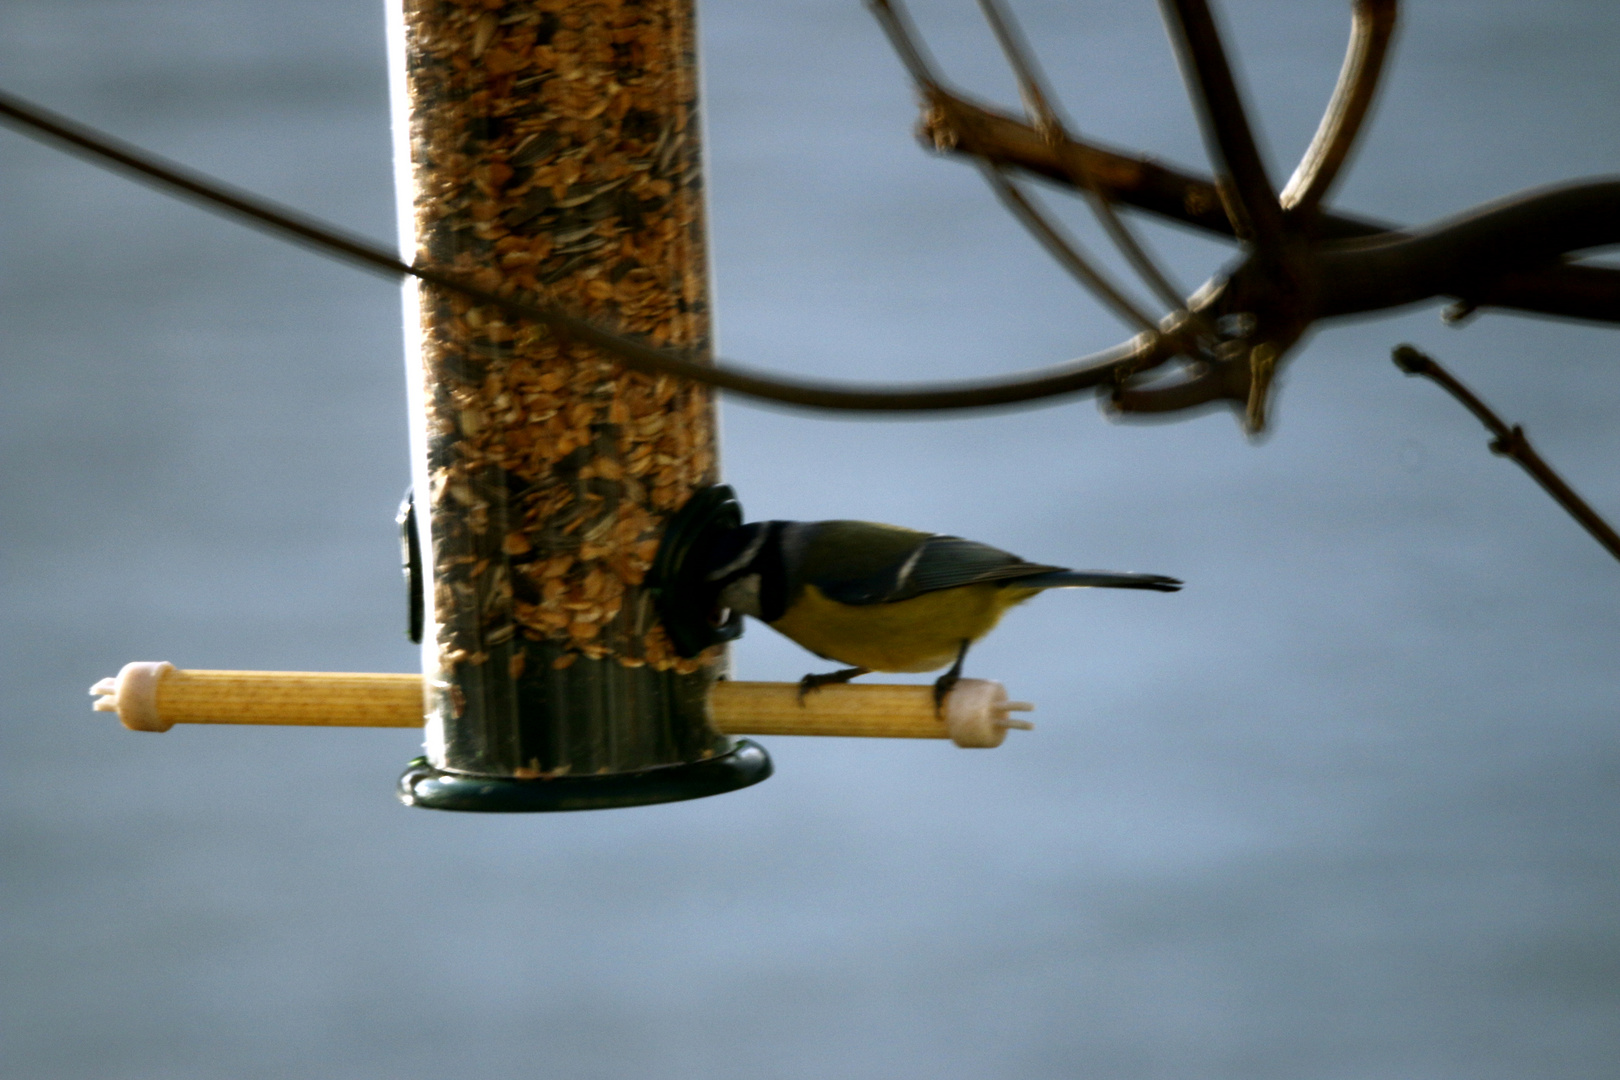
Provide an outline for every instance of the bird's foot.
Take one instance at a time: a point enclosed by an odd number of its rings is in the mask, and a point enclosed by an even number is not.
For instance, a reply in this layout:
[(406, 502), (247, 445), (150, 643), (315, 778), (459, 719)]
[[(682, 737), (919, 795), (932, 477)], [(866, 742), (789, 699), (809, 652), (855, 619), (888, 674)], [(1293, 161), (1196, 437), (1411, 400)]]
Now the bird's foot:
[(961, 679), (963, 666), (970, 642), (965, 639), (961, 644), (955, 663), (941, 676), (934, 682), (933, 691), (936, 716), (943, 716), (943, 702)]
[(812, 673), (806, 675), (800, 680), (798, 696), (801, 706), (808, 694), (826, 685), (845, 683), (856, 677), (869, 673), (870, 669), (862, 667), (852, 667), (821, 674)]
[(936, 715), (942, 715), (944, 701), (962, 677), (958, 668), (952, 668), (933, 683), (933, 693)]

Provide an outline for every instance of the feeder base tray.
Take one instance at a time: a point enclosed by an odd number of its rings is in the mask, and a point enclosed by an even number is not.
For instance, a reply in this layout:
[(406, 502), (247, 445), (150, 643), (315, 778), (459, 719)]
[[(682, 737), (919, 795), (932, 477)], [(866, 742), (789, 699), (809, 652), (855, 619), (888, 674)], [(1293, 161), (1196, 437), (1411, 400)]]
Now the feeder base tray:
[(725, 793), (755, 784), (771, 776), (772, 764), (764, 748), (750, 739), (737, 739), (729, 752), (704, 760), (632, 772), (534, 779), (481, 776), (437, 770), (423, 757), (412, 761), (398, 783), (398, 795), (406, 805), (435, 809), (481, 812), (553, 812), (615, 808), (679, 801)]

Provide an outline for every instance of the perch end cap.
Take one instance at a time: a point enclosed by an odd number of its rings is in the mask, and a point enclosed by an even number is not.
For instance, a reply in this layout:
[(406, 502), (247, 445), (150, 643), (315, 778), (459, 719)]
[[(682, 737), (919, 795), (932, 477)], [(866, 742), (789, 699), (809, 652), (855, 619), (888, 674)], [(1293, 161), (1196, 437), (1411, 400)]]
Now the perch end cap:
[(943, 712), (949, 736), (957, 746), (968, 748), (992, 748), (1001, 745), (1008, 729), (1032, 730), (1034, 726), (1030, 721), (1012, 717), (1010, 713), (1033, 711), (1034, 705), (1027, 702), (1009, 701), (1004, 685), (993, 680), (975, 679), (960, 679), (943, 700)]
[(116, 712), (121, 722), (129, 730), (158, 732), (168, 731), (174, 722), (162, 719), (157, 708), (157, 691), (159, 682), (169, 672), (175, 670), (172, 664), (165, 662), (132, 662), (124, 666), (116, 677), (102, 679), (90, 688), (90, 693), (98, 699), (92, 704), (95, 711)]

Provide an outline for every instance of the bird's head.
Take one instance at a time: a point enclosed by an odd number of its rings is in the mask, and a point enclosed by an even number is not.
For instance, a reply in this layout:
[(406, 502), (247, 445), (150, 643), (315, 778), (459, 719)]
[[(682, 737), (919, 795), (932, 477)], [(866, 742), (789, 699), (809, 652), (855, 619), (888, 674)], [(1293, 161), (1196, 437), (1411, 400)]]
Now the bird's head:
[(763, 576), (762, 557), (770, 535), (769, 522), (760, 522), (741, 526), (728, 532), (714, 545), (709, 554), (709, 570), (705, 579), (713, 588), (714, 609), (710, 617), (718, 623), (726, 621), (735, 612), (760, 618), (763, 610), (761, 595)]

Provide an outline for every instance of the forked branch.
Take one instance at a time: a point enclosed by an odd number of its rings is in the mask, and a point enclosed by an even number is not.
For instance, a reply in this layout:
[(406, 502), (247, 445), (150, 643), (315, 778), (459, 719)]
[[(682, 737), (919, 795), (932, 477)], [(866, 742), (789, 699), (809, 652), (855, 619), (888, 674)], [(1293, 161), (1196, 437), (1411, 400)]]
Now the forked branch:
[[(940, 152), (980, 158), (1046, 179), (1060, 185), (1078, 189), (1077, 175), (1091, 176), (1114, 201), (1217, 237), (1237, 237), (1212, 178), (1169, 166), (1150, 158), (1111, 148), (1072, 133), (1057, 142), (1048, 141), (1034, 126), (1007, 113), (968, 98), (953, 88), (937, 88), (925, 101), (919, 133), (926, 145)], [(1348, 238), (1386, 233), (1392, 226), (1332, 212), (1322, 213), (1318, 233), (1325, 238)]]
[[(1071, 132), (1004, 0), (979, 0), (1018, 82), (1029, 120), (1024, 124), (952, 93), (925, 55), (897, 0), (869, 0), (917, 81), (925, 103), (924, 134), (940, 150), (968, 154), (998, 181), (1009, 166), (1041, 175), (1088, 195), (1108, 233), (1159, 298), (1178, 311), (1182, 305), (1111, 206), (1115, 200), (1244, 242), (1241, 261), (1200, 288), (1186, 323), (1174, 313), (1168, 322), (1205, 329), (1181, 336), (1182, 371), (1167, 380), (1124, 379), (1113, 386), (1110, 404), (1119, 413), (1165, 413), (1226, 401), (1241, 404), (1248, 431), (1263, 430), (1274, 376), (1310, 325), (1323, 318), (1371, 312), (1443, 295), (1457, 297), (1461, 311), (1484, 303), (1620, 323), (1620, 271), (1567, 264), (1567, 254), (1619, 240), (1620, 186), (1599, 182), (1534, 194), (1411, 233), (1324, 212), (1322, 203), (1347, 161), (1371, 107), (1396, 24), (1397, 0), (1353, 0), (1352, 33), (1335, 90), (1309, 148), (1281, 195), (1274, 192), (1207, 0), (1160, 0), (1219, 179), (1210, 181), (1082, 141)], [(1066, 266), (1073, 261), (1004, 181), (997, 192)], [(1087, 281), (1108, 302), (1107, 288)]]
[[(945, 85), (895, 0), (869, 0), (925, 100), (925, 132), (938, 148), (974, 156), (1022, 219), (1084, 281), (1084, 259), (1002, 172), (1017, 167), (1093, 196), (1104, 226), (1173, 314), (1158, 324), (1114, 287), (1111, 303), (1142, 333), (1100, 354), (1010, 376), (973, 382), (894, 387), (835, 384), (776, 376), (666, 349), (582, 319), (551, 303), (519, 301), (504, 284), (491, 291), (441, 267), (404, 264), (386, 248), (182, 168), (0, 92), (0, 121), (268, 232), (379, 273), (412, 276), (592, 345), (636, 371), (695, 380), (763, 400), (820, 409), (875, 412), (948, 410), (1005, 406), (1105, 387), (1122, 411), (1172, 411), (1223, 400), (1242, 403), (1251, 431), (1263, 426), (1271, 378), (1310, 323), (1451, 295), (1470, 307), (1486, 305), (1620, 323), (1620, 270), (1568, 263), (1570, 254), (1620, 241), (1620, 181), (1590, 182), (1524, 196), (1410, 233), (1326, 211), (1322, 200), (1346, 161), (1367, 113), (1394, 25), (1394, 0), (1357, 0), (1351, 45), (1327, 114), (1281, 202), (1271, 188), (1206, 0), (1162, 0), (1223, 182), (1220, 190), (1211, 180), (1082, 141), (1068, 130), (1026, 44), (999, 0), (984, 0), (988, 17), (1017, 75), (1033, 121), (1027, 124), (971, 102)], [(1109, 204), (1117, 201), (1220, 235), (1250, 237), (1244, 257), (1181, 302)], [(1178, 378), (1144, 385), (1139, 376), (1178, 357), (1187, 361)], [(1223, 211), (1223, 202), (1236, 208), (1236, 224)], [(1092, 267), (1090, 286), (1106, 280)]]
[[(1235, 237), (1211, 179), (1075, 137), (1058, 145), (1047, 144), (1032, 125), (949, 90), (940, 90), (925, 108), (920, 135), (937, 151), (982, 159), (1076, 189), (1073, 171), (1088, 169), (1116, 202), (1216, 237)], [(1494, 266), (1470, 282), (1466, 297), (1451, 290), (1462, 267), (1436, 281), (1431, 263), (1401, 291), (1400, 305), (1435, 296), (1466, 300), (1470, 305), (1620, 324), (1620, 270), (1548, 260), (1513, 259), (1510, 266)], [(1316, 243), (1375, 238), (1378, 245), (1397, 244), (1412, 237), (1415, 231), (1319, 207), (1313, 234)], [(1603, 244), (1594, 230), (1584, 230), (1570, 251)], [(1376, 273), (1368, 290), (1377, 292)], [(1418, 297), (1411, 294), (1428, 286), (1429, 291)], [(1386, 302), (1363, 310), (1395, 306)]]
[[(1157, 332), (1157, 322), (1143, 311), (1041, 210), (998, 167), (981, 159), (982, 174), (1000, 201), (1060, 265), (1126, 323), (1150, 335)], [(1015, 71), (1029, 116), (1046, 139), (1062, 138), (1063, 125), (1045, 89), (1033, 59), (1013, 23), (994, 0), (981, 0), (981, 7)], [(891, 0), (867, 0), (870, 8), (925, 99), (940, 90), (944, 84), (902, 5)]]

